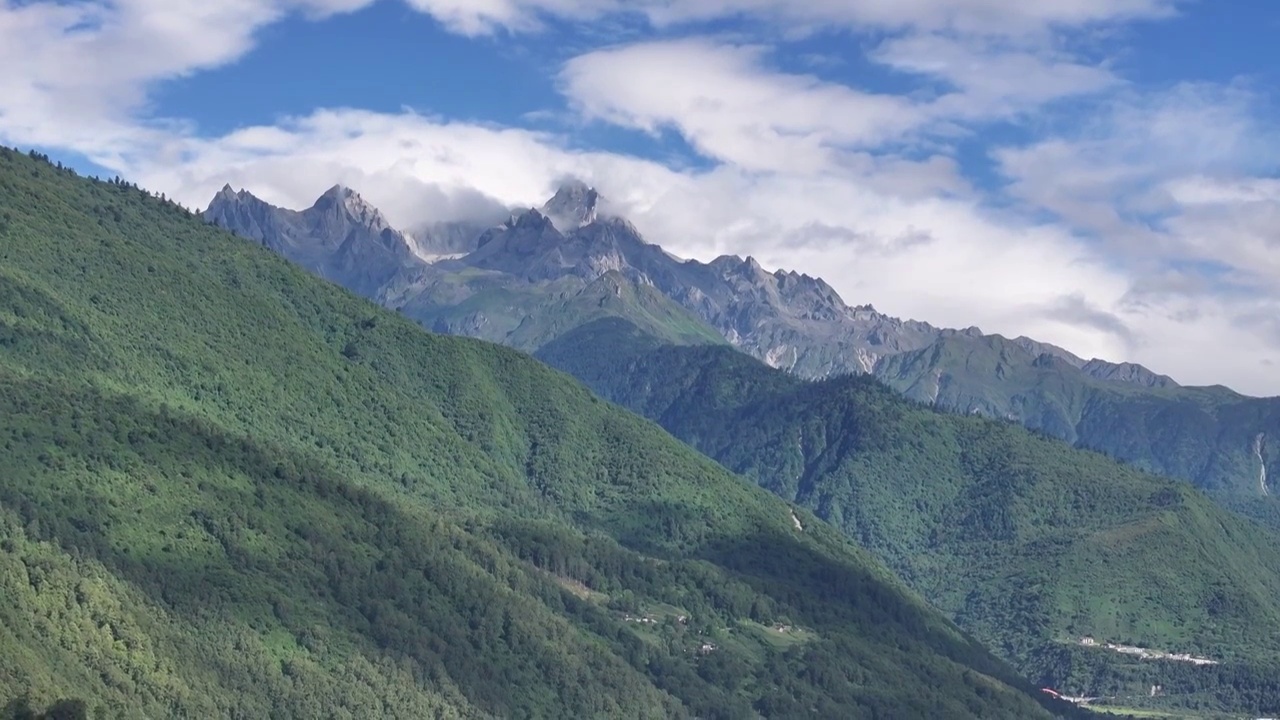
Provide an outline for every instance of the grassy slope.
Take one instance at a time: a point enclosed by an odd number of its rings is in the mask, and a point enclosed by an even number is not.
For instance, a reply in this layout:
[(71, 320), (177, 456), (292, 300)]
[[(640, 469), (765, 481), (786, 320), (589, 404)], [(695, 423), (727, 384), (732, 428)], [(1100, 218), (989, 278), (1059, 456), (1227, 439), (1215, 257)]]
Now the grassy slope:
[[(1072, 449), (1009, 424), (939, 413), (905, 401), (866, 377), (806, 384), (734, 352), (715, 348), (670, 348), (619, 322), (591, 326), (546, 347), (539, 357), (576, 374), (603, 395), (659, 421), (674, 434), (783, 497), (814, 510), (874, 552), (930, 600), (1036, 677), (1077, 691), (1099, 692), (1133, 691), (1150, 674), (1122, 672), (1096, 674), (1097, 650), (1081, 665), (1060, 643), (1086, 634), (1168, 650), (1198, 652), (1252, 666), (1271, 663), (1268, 628), (1280, 627), (1280, 613), (1272, 601), (1280, 592), (1280, 550), (1273, 535), (1222, 510), (1188, 486), (1141, 473), (1096, 454)], [(1280, 687), (1268, 686), (1260, 703), (1272, 710), (1280, 703)], [(1228, 688), (1205, 703), (1232, 702)], [(1207, 689), (1189, 680), (1183, 691), (1193, 694)]]
[[(475, 341), (435, 336), (131, 188), (85, 181), (7, 150), (0, 157), (0, 589), (0, 695), (30, 693), (38, 706), (70, 694), (113, 716), (312, 717), (322, 709), (340, 717), (523, 717), (841, 715), (1030, 717), (1045, 713), (1017, 678), (834, 532), (806, 515), (806, 532), (795, 532), (788, 506), (743, 483), (647, 423), (596, 399), (583, 387), (516, 352)], [(807, 641), (784, 649), (735, 628), (783, 621), (803, 627)], [(625, 621), (622, 611), (660, 613), (676, 607), (691, 619), (644, 631)], [(695, 650), (711, 639), (720, 649), (703, 657)]]

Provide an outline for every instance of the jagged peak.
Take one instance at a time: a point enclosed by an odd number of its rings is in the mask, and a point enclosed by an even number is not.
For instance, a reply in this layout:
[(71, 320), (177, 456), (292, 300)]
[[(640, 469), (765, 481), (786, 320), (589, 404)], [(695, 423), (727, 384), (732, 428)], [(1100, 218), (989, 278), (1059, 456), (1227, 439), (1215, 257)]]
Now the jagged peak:
[(1124, 362), (1114, 363), (1096, 357), (1083, 364), (1080, 369), (1087, 374), (1098, 379), (1124, 382), (1151, 387), (1180, 387), (1170, 376), (1159, 374), (1140, 364), (1131, 362)]
[(236, 190), (227, 182), (213, 197), (206, 209), (206, 213), (221, 207), (239, 205), (247, 203), (252, 204), (267, 205), (267, 203), (245, 189)]
[(543, 228), (548, 224), (553, 224), (550, 218), (543, 212), (536, 208), (531, 208), (519, 214), (513, 214), (506, 225), (511, 228)]
[(598, 216), (598, 210), (601, 203), (601, 196), (593, 187), (576, 178), (570, 178), (562, 181), (553, 197), (544, 204), (541, 210), (556, 226), (562, 232), (570, 232), (595, 222)]
[(312, 211), (328, 211), (334, 209), (340, 209), (354, 220), (368, 226), (377, 231), (387, 230), (391, 227), (381, 212), (353, 189), (339, 182), (331, 187), (322, 194), (312, 206)]
[(345, 199), (351, 197), (358, 197), (358, 193), (349, 187), (340, 183), (332, 186), (321, 195), (321, 199)]

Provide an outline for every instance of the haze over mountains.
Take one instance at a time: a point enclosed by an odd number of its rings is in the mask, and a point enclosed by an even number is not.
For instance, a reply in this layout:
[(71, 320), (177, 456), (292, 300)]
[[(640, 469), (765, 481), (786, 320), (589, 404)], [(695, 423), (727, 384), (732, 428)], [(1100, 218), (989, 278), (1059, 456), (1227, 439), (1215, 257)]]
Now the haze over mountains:
[(608, 212), (599, 193), (579, 182), (566, 182), (542, 208), (517, 210), (502, 224), (439, 223), (414, 232), (398, 233), (350, 189), (335, 188), (302, 213), (274, 207), (245, 192), (221, 191), (204, 214), (209, 221), (261, 242), (319, 274), (398, 311), (435, 331), (479, 337), (532, 352), (569, 330), (605, 316), (625, 317), (656, 336), (678, 343), (725, 342), (771, 366), (811, 380), (846, 374), (871, 374), (908, 397), (949, 410), (1012, 420), (1079, 446), (1100, 450), (1149, 470), (1181, 478), (1232, 497), (1269, 496), (1266, 468), (1278, 457), (1270, 438), (1280, 438), (1280, 401), (1249, 398), (1224, 388), (1181, 388), (1175, 380), (1136, 364), (1081, 358), (1062, 348), (1023, 337), (1010, 339), (972, 329), (949, 329), (883, 315), (871, 305), (849, 305), (822, 279), (783, 270), (769, 272), (751, 257), (722, 256), (708, 263), (680, 259), (645, 241), (631, 223)]

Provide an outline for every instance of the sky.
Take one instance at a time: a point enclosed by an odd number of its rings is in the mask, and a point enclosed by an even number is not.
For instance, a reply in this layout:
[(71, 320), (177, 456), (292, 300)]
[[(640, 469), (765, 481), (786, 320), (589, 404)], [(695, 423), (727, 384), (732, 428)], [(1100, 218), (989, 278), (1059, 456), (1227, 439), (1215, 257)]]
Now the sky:
[(235, 0), (0, 0), (0, 143), (42, 151), (88, 174), (123, 177), (200, 209), (227, 183), (280, 205), (301, 209), (337, 182), (356, 189), (398, 226), (481, 216), (500, 206), (539, 206), (566, 175), (592, 183), (654, 243), (685, 258), (752, 255), (764, 265), (824, 277), (851, 304), (870, 304), (890, 315), (1056, 343), (1084, 357), (1138, 362), (1187, 384), (1224, 384), (1253, 395), (1280, 395), (1280, 47), (1280, 5), (1263, 0)]

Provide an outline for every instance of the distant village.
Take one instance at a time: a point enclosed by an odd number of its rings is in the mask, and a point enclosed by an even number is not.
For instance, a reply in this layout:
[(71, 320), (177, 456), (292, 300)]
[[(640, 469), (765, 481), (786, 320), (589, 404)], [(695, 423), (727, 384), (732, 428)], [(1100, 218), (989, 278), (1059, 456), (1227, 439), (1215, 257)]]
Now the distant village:
[[(1153, 649), (1113, 643), (1100, 643), (1094, 637), (1086, 636), (1079, 639), (1079, 644), (1086, 647), (1097, 648), (1134, 656), (1146, 660), (1160, 660), (1190, 663), (1196, 665), (1218, 665), (1219, 661), (1183, 653), (1170, 653)], [(1064, 694), (1052, 688), (1042, 688), (1042, 692), (1055, 698), (1079, 705), (1087, 706), (1104, 698)], [(1152, 685), (1149, 694), (1152, 698), (1163, 694), (1163, 687), (1159, 685)]]
[(1190, 663), (1196, 665), (1214, 665), (1221, 664), (1216, 660), (1193, 656), (1186, 653), (1172, 653), (1141, 647), (1108, 643), (1100, 643), (1092, 637), (1087, 636), (1080, 639), (1080, 644), (1087, 647), (1098, 647), (1120, 653), (1137, 656), (1142, 659), (1175, 661)]

